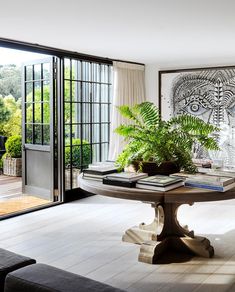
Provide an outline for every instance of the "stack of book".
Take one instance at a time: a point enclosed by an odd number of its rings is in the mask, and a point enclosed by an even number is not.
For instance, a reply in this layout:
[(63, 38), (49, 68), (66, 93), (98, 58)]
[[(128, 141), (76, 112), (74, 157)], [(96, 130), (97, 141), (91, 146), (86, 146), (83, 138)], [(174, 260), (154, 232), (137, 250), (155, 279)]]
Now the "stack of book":
[(184, 185), (183, 179), (179, 178), (175, 178), (167, 176), (161, 175), (153, 175), (155, 176), (150, 176), (146, 178), (140, 179), (137, 182), (136, 187), (138, 188), (154, 190), (164, 192), (180, 187)]
[(128, 187), (135, 187), (136, 185), (136, 181), (140, 179), (148, 176), (148, 174), (144, 173), (126, 172), (121, 172), (119, 173), (113, 173), (105, 176), (105, 178), (103, 178), (103, 184), (113, 185), (117, 186)]
[(118, 172), (117, 171), (117, 167), (110, 163), (111, 164), (105, 163), (98, 163), (94, 164), (90, 164), (88, 168), (83, 170), (83, 177), (84, 179), (88, 179), (102, 181), (103, 178), (107, 176), (106, 175), (114, 173)]
[(186, 178), (185, 185), (187, 187), (191, 187), (208, 189), (217, 191), (222, 192), (224, 192), (230, 189), (235, 188), (235, 178), (233, 177), (212, 176), (211, 176), (205, 174), (200, 176), (198, 175), (194, 177)]

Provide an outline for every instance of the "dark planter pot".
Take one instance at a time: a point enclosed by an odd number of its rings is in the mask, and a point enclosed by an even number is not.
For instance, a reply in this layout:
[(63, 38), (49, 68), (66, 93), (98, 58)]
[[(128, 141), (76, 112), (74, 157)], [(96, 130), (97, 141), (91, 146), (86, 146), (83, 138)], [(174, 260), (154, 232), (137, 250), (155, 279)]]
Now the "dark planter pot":
[[(158, 166), (155, 162), (142, 162), (142, 172), (147, 173), (151, 176), (152, 175), (156, 175), (158, 174), (163, 175), (167, 175), (178, 172), (180, 171), (180, 167), (174, 162), (170, 161), (165, 161)], [(138, 162), (133, 163), (133, 164), (136, 171), (139, 169), (139, 162)]]

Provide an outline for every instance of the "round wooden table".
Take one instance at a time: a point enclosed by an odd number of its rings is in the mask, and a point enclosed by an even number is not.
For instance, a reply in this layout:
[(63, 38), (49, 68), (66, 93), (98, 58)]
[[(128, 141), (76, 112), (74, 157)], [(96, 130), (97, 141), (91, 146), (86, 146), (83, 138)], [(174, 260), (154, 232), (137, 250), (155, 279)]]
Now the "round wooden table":
[(139, 261), (153, 264), (156, 263), (160, 256), (169, 249), (176, 250), (183, 252), (189, 252), (202, 257), (212, 257), (214, 254), (214, 250), (207, 238), (194, 235), (194, 232), (188, 230), (187, 226), (181, 226), (177, 219), (177, 211), (180, 205), (185, 204), (193, 205), (194, 202), (199, 202), (235, 199), (235, 188), (225, 192), (219, 192), (203, 189), (196, 188), (182, 187), (166, 192), (161, 192), (135, 188), (129, 188), (106, 185), (99, 181), (83, 179), (81, 174), (78, 178), (79, 186), (84, 190), (94, 194), (122, 199), (135, 200), (150, 203), (155, 210), (155, 216), (153, 222), (148, 225), (142, 223), (127, 230), (123, 236), (122, 240), (128, 242), (136, 243), (141, 245), (139, 256)]

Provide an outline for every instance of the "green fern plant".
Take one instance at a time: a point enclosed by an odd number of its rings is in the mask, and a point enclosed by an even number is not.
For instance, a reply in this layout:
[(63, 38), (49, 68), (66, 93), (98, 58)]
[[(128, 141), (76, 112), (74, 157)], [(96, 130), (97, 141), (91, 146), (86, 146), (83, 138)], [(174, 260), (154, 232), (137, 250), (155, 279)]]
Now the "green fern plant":
[(192, 162), (192, 148), (195, 142), (196, 143), (209, 150), (219, 150), (215, 135), (213, 138), (212, 133), (220, 131), (217, 127), (213, 126), (194, 116), (186, 115), (182, 115), (174, 117), (167, 121), (162, 120), (158, 109), (152, 102), (144, 102), (131, 107), (126, 105), (118, 107), (120, 114), (129, 120), (130, 120), (130, 124), (126, 125), (122, 124), (114, 130), (115, 132), (124, 137), (128, 143), (122, 152), (117, 158), (116, 163), (122, 168), (131, 164), (136, 161), (141, 162), (154, 162), (159, 165), (166, 161), (173, 161), (179, 168), (189, 172), (195, 172), (196, 169)]

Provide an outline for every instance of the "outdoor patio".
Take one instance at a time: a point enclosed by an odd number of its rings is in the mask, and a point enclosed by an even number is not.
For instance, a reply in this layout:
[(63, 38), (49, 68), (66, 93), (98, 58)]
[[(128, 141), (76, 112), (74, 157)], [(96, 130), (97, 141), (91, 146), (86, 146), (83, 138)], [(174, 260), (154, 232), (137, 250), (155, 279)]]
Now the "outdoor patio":
[(20, 177), (13, 177), (4, 175), (0, 175), (0, 216), (2, 216), (21, 211), (39, 206), (45, 204), (50, 203), (50, 201), (45, 200), (32, 196), (22, 194), (22, 178)]

